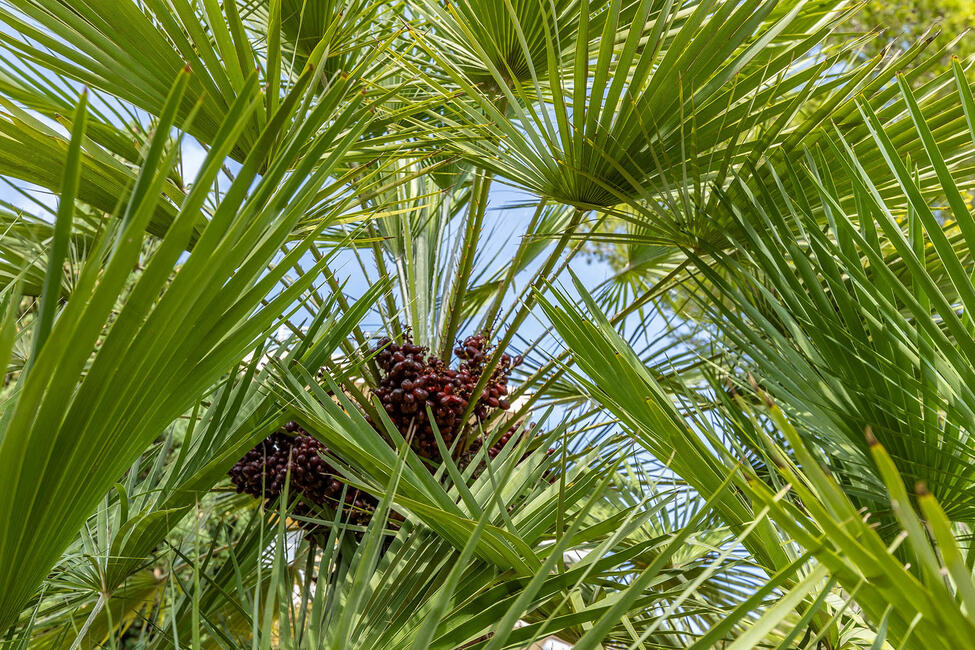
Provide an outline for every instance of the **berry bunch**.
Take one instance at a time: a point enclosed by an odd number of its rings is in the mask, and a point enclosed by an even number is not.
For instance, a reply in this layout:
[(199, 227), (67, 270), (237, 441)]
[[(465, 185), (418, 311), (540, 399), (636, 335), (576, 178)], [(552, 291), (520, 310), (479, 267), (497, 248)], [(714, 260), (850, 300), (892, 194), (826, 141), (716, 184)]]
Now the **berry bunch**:
[[(516, 423), (503, 434), (494, 445), (487, 450), (485, 461), (490, 461), (497, 457), (508, 443), (514, 438), (516, 444), (522, 436), (534, 437), (534, 433), (535, 423), (530, 423), (524, 431), (518, 432), (518, 424)], [(468, 466), (472, 463), (483, 444), (483, 438), (477, 438), (472, 441), (467, 452), (463, 454), (459, 461), (459, 465), (463, 468)], [(481, 466), (475, 471), (475, 475), (479, 475), (483, 468), (483, 461)], [(554, 449), (549, 448), (546, 453), (550, 455), (554, 453)], [(527, 450), (523, 459), (528, 456), (532, 450)]]
[[(482, 392), (475, 409), (475, 415), (481, 419), (487, 416), (487, 408), (499, 408), (506, 410), (511, 407), (505, 396), (508, 394), (507, 383), (511, 369), (521, 364), (523, 358), (519, 356), (512, 358), (505, 352), (501, 357), (498, 365), (493, 371), (488, 385)], [(464, 362), (459, 365), (459, 370), (475, 376), (479, 379), (483, 372), (490, 349), (486, 337), (480, 334), (467, 338), (454, 349), (454, 354)]]
[[(507, 382), (512, 368), (521, 363), (521, 358), (502, 354), (484, 389), (476, 397), (472, 393), (483, 376), (491, 350), (486, 335), (475, 335), (458, 342), (454, 352), (460, 361), (455, 369), (431, 354), (426, 347), (415, 345), (408, 335), (400, 345), (385, 337), (376, 344), (376, 361), (382, 373), (374, 392), (397, 429), (405, 436), (412, 434), (411, 446), (419, 455), (436, 463), (442, 462), (427, 411), (429, 405), (435, 423), (449, 448), (463, 431), (463, 415), (473, 400), (472, 414), (479, 420), (485, 419), (493, 409), (509, 410)], [(343, 484), (338, 474), (321, 456), (328, 449), (293, 422), (289, 422), (282, 431), (275, 432), (247, 453), (228, 473), (238, 492), (272, 500), (280, 497), (290, 470), (290, 494), (294, 496), (293, 512), (300, 516), (314, 515), (318, 507), (343, 508), (350, 524), (367, 525), (378, 502), (367, 494), (349, 489), (341, 503)], [(488, 459), (494, 459), (517, 431), (514, 426), (487, 453)], [(481, 444), (481, 440), (474, 440), (460, 461), (463, 466), (469, 465)], [(395, 513), (391, 513), (391, 520), (402, 519)], [(304, 527), (314, 529), (314, 525), (303, 523)]]
[[(317, 507), (326, 506), (337, 508), (342, 495), (343, 483), (338, 480), (338, 474), (321, 456), (328, 448), (290, 421), (283, 431), (275, 432), (248, 452), (228, 473), (238, 492), (273, 501), (283, 492), (288, 471), (291, 472), (289, 492), (295, 499), (293, 513), (300, 516), (315, 516)], [(349, 523), (356, 525), (366, 525), (376, 507), (376, 500), (364, 492), (348, 489), (343, 504)], [(305, 528), (316, 528), (314, 524), (302, 522)]]
[[(511, 432), (509, 429), (495, 445), (488, 449), (486, 457), (481, 459), (471, 475), (475, 478), (480, 476), (486, 468), (486, 462), (494, 459), (500, 452), (510, 439)], [(457, 462), (458, 466), (462, 469), (468, 468), (475, 460), (483, 444), (482, 439), (478, 438), (473, 440), (468, 450), (460, 456)]]
[(462, 417), (473, 399), (474, 403), (473, 414), (479, 419), (484, 419), (492, 408), (509, 409), (510, 405), (504, 396), (508, 393), (507, 382), (512, 368), (521, 361), (504, 354), (493, 372), (486, 388), (476, 397), (473, 392), (484, 371), (490, 350), (485, 336), (476, 334), (459, 343), (454, 352), (461, 361), (457, 368), (451, 368), (441, 360), (427, 354), (429, 349), (415, 344), (408, 338), (400, 345), (387, 338), (378, 340), (376, 359), (378, 366), (383, 373), (375, 392), (394, 425), (405, 437), (413, 426), (412, 448), (422, 457), (438, 461), (440, 457), (432, 426), (425, 407), (430, 406), (436, 424), (447, 447), (451, 446), (463, 427)]
[[(502, 450), (516, 433), (517, 425), (507, 430), (495, 444), (487, 450), (487, 457), (492, 460), (500, 454)], [(478, 438), (473, 441), (464, 457), (469, 463), (481, 448), (483, 443), (482, 438)], [(533, 424), (528, 427), (531, 428)]]

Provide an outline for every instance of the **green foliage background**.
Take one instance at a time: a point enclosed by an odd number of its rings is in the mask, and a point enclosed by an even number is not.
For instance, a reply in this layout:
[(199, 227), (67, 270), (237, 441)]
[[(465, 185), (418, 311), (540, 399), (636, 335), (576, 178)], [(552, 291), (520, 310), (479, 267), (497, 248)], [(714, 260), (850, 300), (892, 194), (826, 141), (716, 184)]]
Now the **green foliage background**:
[[(975, 637), (975, 268), (973, 63), (959, 29), (971, 18), (968, 5), (859, 8), (838, 0), (409, 0), (71, 0), (0, 0), (0, 174), (18, 199), (0, 201), (0, 546), (0, 648), (515, 649), (557, 638), (578, 648), (962, 649)], [(393, 427), (373, 392), (383, 376), (373, 357), (378, 336), (411, 337), (445, 362), (458, 340), (477, 331), (493, 344), (472, 396), (480, 395), (505, 352), (526, 357), (511, 379), (511, 407), (473, 418), (476, 399), (467, 400), (460, 449), (433, 432), (442, 462), (429, 464), (414, 450), (415, 429)], [(250, 448), (294, 421), (321, 443), (338, 482), (375, 498), (376, 513), (365, 526), (329, 503), (296, 511), (291, 495), (267, 502), (234, 491), (226, 473)], [(595, 249), (612, 267), (608, 277), (587, 276), (584, 256)], [(944, 16), (944, 36), (924, 38), (934, 12)], [(897, 47), (872, 30), (888, 22)]]

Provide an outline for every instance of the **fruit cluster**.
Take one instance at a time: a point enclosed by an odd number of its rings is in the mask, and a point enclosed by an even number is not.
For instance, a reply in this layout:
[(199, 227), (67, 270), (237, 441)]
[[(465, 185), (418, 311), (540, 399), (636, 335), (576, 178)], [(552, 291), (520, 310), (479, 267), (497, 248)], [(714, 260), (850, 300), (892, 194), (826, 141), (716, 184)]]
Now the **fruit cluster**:
[(441, 460), (433, 428), (427, 413), (428, 405), (446, 446), (450, 447), (463, 429), (463, 416), (473, 400), (472, 414), (479, 419), (487, 418), (490, 409), (499, 408), (505, 410), (509, 408), (507, 382), (512, 368), (521, 362), (521, 358), (502, 355), (486, 386), (479, 395), (474, 396), (473, 391), (483, 375), (490, 351), (485, 335), (467, 337), (453, 351), (461, 361), (456, 368), (451, 368), (441, 359), (428, 355), (428, 348), (416, 345), (407, 337), (401, 345), (383, 337), (376, 345), (376, 362), (383, 373), (375, 392), (394, 425), (405, 436), (412, 434), (411, 445), (419, 456), (436, 461)]
[[(527, 427), (519, 433), (517, 423), (507, 430), (496, 443), (487, 450), (486, 455), (474, 472), (475, 477), (483, 471), (485, 464), (498, 456), (506, 445), (514, 439), (515, 443), (523, 436), (534, 436), (535, 423), (530, 423)], [(467, 452), (463, 454), (459, 460), (459, 465), (463, 468), (468, 467), (475, 459), (483, 444), (482, 438), (476, 438), (471, 443)], [(522, 460), (531, 454), (532, 449), (527, 449)], [(546, 453), (550, 455), (554, 453), (554, 449), (549, 448)]]
[[(290, 473), (289, 493), (294, 503), (292, 511), (297, 516), (322, 516), (318, 509), (326, 505), (332, 508), (339, 506), (344, 486), (337, 473), (321, 456), (328, 449), (293, 422), (289, 422), (283, 431), (275, 432), (248, 452), (228, 473), (238, 492), (273, 501), (283, 493), (289, 469)], [(368, 494), (349, 488), (345, 493), (343, 515), (351, 525), (367, 525), (375, 509), (376, 500)], [(317, 526), (308, 522), (300, 522), (305, 527), (314, 530)]]
[[(513, 426), (512, 428), (508, 429), (494, 445), (487, 450), (486, 454), (488, 458), (493, 460), (502, 450), (516, 433), (517, 426)], [(482, 439), (478, 438), (473, 440), (465, 456), (472, 458), (479, 451), (483, 444)]]
[[(381, 338), (375, 347), (376, 361), (381, 373), (375, 393), (398, 431), (411, 439), (411, 445), (415, 452), (437, 465), (442, 461), (426, 407), (449, 448), (463, 431), (463, 416), (469, 407), (475, 419), (483, 420), (495, 409), (509, 410), (508, 379), (512, 368), (521, 363), (521, 358), (503, 354), (482, 391), (476, 397), (473, 393), (485, 371), (491, 350), (485, 335), (475, 335), (458, 342), (454, 352), (460, 361), (455, 369), (429, 353), (428, 348), (417, 345), (407, 336), (401, 344)], [(228, 473), (238, 492), (273, 501), (282, 494), (290, 470), (289, 494), (294, 495), (292, 512), (300, 516), (317, 516), (319, 507), (343, 508), (343, 516), (353, 525), (367, 525), (378, 502), (367, 494), (349, 488), (342, 500), (343, 483), (338, 474), (321, 456), (328, 449), (293, 422), (289, 422), (282, 431), (275, 432), (248, 452)], [(517, 428), (512, 426), (487, 453), (485, 460), (493, 459), (511, 439)], [(458, 461), (465, 467), (472, 462), (482, 443), (474, 438)], [(317, 526), (303, 522), (305, 528), (314, 530)]]

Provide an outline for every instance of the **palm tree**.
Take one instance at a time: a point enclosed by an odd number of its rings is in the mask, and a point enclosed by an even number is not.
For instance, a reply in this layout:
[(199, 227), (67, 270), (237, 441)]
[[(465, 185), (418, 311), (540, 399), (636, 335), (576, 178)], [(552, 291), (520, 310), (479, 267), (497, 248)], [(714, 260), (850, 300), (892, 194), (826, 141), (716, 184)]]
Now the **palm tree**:
[[(0, 209), (0, 356), (7, 364), (0, 439), (0, 646), (15, 648), (524, 648), (553, 637), (579, 648), (808, 648), (963, 647), (975, 632), (970, 462), (973, 279), (970, 157), (975, 146), (975, 101), (963, 62), (945, 70), (924, 42), (893, 56), (863, 57), (864, 36), (844, 32), (853, 9), (835, 0), (551, 0), (371, 1), (3, 0), (0, 35), (0, 172), (10, 188)], [(621, 272), (595, 278), (579, 264), (597, 243), (610, 243), (632, 256)]]

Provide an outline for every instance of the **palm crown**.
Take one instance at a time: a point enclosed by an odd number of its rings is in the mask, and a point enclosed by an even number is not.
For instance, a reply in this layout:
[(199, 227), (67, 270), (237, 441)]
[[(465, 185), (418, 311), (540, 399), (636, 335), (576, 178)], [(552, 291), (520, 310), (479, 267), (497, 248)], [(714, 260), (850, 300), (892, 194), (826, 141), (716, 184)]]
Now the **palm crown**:
[[(0, 627), (3, 647), (522, 648), (551, 637), (579, 647), (963, 648), (975, 633), (971, 485), (975, 360), (970, 157), (975, 146), (975, 105), (966, 62), (939, 63), (954, 44), (924, 43), (866, 59), (861, 36), (843, 32), (853, 8), (833, 0), (482, 0), (393, 2), (9, 0), (0, 3), (0, 171), (11, 189), (0, 207), (0, 357), (7, 365), (0, 437)], [(596, 280), (582, 265), (594, 244), (612, 245), (616, 271)]]

